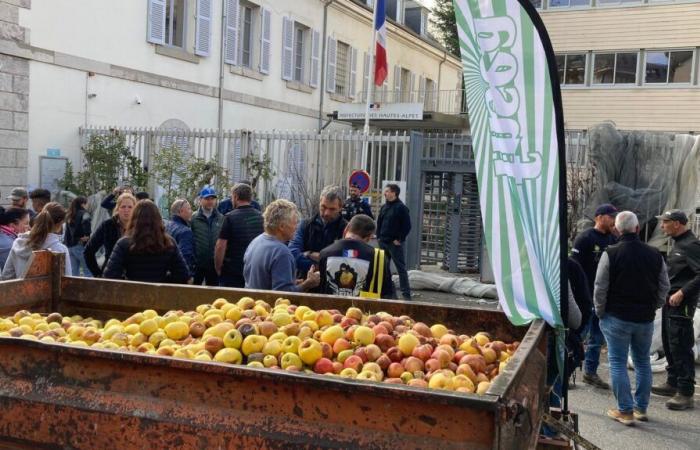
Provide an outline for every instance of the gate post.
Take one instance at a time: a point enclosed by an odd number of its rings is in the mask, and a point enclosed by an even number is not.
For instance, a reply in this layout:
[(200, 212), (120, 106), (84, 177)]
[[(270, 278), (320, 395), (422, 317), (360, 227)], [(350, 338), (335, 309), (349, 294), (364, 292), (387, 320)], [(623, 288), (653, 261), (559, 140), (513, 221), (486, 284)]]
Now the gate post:
[(406, 197), (407, 207), (409, 208), (412, 227), (406, 241), (406, 247), (407, 269), (419, 269), (420, 265), (422, 226), (422, 198), (423, 192), (421, 162), (423, 150), (423, 133), (412, 131), (410, 134), (409, 151), (406, 178)]
[(448, 223), (449, 235), (446, 244), (447, 248), (445, 250), (448, 257), (448, 270), (451, 274), (459, 272), (460, 233), (461, 229), (461, 209), (463, 185), (463, 174), (459, 173), (455, 173), (452, 178), (450, 209), (448, 212)]

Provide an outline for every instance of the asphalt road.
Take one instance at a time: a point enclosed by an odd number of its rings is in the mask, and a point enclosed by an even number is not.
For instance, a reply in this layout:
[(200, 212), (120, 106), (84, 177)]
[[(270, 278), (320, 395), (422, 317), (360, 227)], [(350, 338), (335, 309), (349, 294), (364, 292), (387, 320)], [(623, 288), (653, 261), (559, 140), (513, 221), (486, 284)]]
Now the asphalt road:
[[(678, 450), (700, 450), (700, 388), (695, 396), (696, 410), (678, 412), (669, 410), (663, 405), (667, 398), (652, 394), (648, 411), (650, 422), (636, 422), (634, 426), (628, 427), (614, 421), (606, 416), (606, 410), (617, 406), (611, 391), (597, 389), (581, 382), (581, 374), (577, 371), (577, 380), (569, 395), (569, 409), (579, 415), (579, 432), (583, 437), (604, 450), (663, 450), (667, 449)], [(467, 298), (458, 295), (431, 291), (416, 291), (415, 301), (467, 306), (498, 307), (495, 302)], [(607, 354), (604, 349), (598, 374), (609, 382), (609, 367), (607, 361)], [(654, 373), (654, 382), (664, 382), (665, 373)], [(629, 371), (631, 383), (634, 387), (634, 371)], [(700, 374), (700, 366), (695, 367)]]

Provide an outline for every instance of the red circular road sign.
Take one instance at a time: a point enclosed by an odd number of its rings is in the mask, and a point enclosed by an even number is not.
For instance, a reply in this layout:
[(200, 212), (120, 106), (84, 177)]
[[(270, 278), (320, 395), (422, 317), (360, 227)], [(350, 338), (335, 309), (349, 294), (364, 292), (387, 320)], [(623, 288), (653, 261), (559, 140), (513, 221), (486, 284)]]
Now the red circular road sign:
[(349, 186), (355, 186), (359, 189), (362, 194), (368, 191), (370, 187), (371, 182), (370, 175), (366, 171), (362, 170), (356, 170), (352, 172), (349, 178)]

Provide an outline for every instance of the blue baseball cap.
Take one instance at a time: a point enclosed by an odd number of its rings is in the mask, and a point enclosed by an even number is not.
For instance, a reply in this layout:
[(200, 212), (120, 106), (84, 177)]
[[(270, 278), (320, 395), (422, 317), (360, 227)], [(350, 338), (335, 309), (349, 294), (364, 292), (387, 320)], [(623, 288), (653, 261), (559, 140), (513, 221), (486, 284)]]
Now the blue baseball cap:
[(602, 204), (597, 207), (595, 211), (594, 217), (605, 215), (615, 217), (618, 212), (617, 208), (611, 204)]
[(199, 196), (201, 198), (218, 197), (217, 193), (216, 193), (215, 189), (209, 186), (206, 186), (200, 191)]

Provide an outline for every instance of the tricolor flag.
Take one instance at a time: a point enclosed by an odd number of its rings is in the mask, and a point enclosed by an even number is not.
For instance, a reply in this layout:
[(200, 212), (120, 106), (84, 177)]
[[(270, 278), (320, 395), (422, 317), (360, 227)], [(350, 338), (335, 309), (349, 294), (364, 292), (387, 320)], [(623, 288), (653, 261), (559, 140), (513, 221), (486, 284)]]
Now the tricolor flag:
[(567, 285), (564, 261), (566, 257), (566, 198), (563, 115), (555, 58), (549, 38), (541, 19), (529, 0), (454, 0), (464, 74), (464, 84), (472, 134), (482, 215), (487, 246), (492, 264), (501, 306), (512, 323), (520, 326), (540, 317), (553, 326), (560, 328), (562, 321), (560, 303), (566, 305), (567, 297), (560, 294)]
[(374, 82), (376, 86), (381, 86), (385, 80), (388, 74), (388, 68), (386, 46), (387, 39), (386, 24), (385, 0), (375, 0), (374, 23), (374, 31), (376, 32), (375, 65)]
[(358, 258), (359, 256), (359, 251), (355, 249), (347, 249), (343, 251), (343, 256), (349, 258)]

